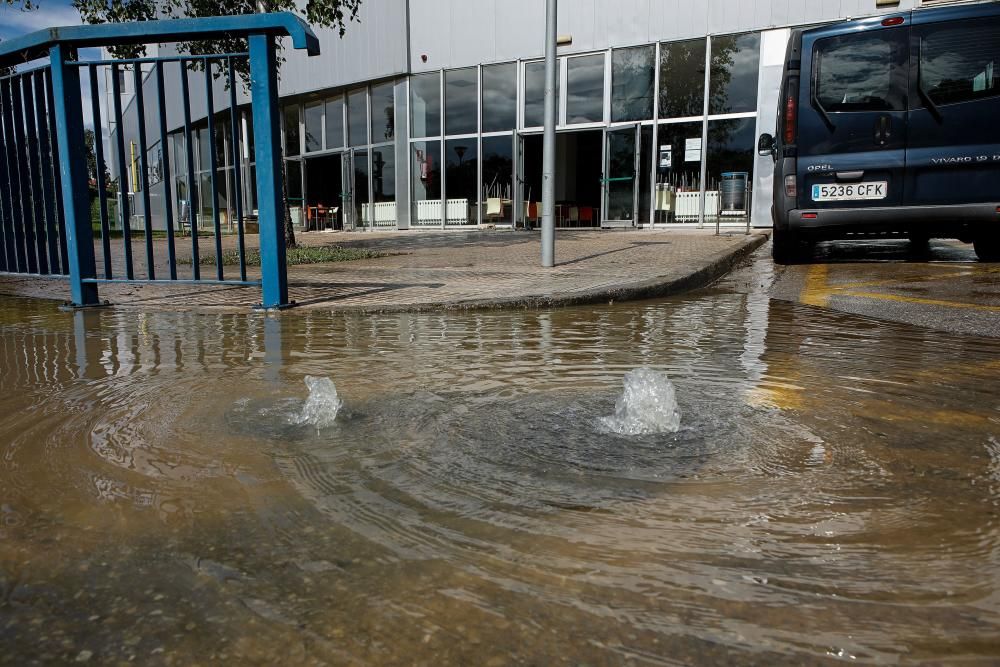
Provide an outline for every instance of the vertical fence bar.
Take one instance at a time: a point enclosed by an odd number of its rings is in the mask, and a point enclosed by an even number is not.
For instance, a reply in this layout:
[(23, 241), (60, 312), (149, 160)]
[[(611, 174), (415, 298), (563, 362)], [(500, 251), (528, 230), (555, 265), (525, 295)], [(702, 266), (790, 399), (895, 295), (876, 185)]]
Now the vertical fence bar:
[(87, 169), (83, 130), (83, 117), (79, 69), (66, 63), (75, 58), (75, 54), (63, 44), (56, 44), (50, 48), (53, 95), (56, 102), (54, 109), (55, 122), (60, 148), (58, 163), (62, 176), (62, 195), (65, 202), (65, 225), (70, 267), (70, 282), (73, 304), (78, 307), (99, 304), (96, 283), (82, 281), (97, 278), (89, 211)]
[(96, 65), (90, 64), (88, 68), (91, 96), (91, 107), (94, 129), (94, 149), (96, 160), (96, 175), (102, 246), (104, 270), (104, 277), (109, 280), (113, 278), (113, 271), (111, 254), (110, 231), (107, 201), (107, 184), (104, 178), (105, 170), (103, 136), (103, 126), (101, 115), (97, 69)]
[(194, 280), (200, 280), (200, 263), (197, 218), (195, 212), (195, 203), (199, 201), (197, 184), (195, 180), (193, 136), (191, 120), (190, 95), (187, 65), (186, 60), (179, 61), (184, 121), (185, 149), (188, 190), (187, 194), (189, 202), (188, 211), (192, 248), (192, 268)]
[(47, 106), (50, 114), (49, 131), (52, 158), (52, 177), (54, 198), (56, 205), (58, 236), (59, 249), (61, 261), (62, 275), (70, 275), (69, 253), (67, 242), (65, 207), (62, 190), (62, 176), (59, 164), (59, 139), (55, 119), (55, 108), (52, 72), (50, 67), (45, 72)]
[(235, 70), (231, 56), (227, 60), (230, 106), (231, 147), (234, 181), (233, 199), (235, 200), (240, 278), (243, 282), (247, 280), (245, 256), (245, 242), (243, 220), (242, 183), (242, 164), (240, 146), (240, 122), (237, 104)]
[(254, 127), (262, 280), (262, 306), (266, 308), (279, 308), (288, 305), (288, 300), (284, 230), (284, 203), (282, 197), (281, 163), (276, 66), (275, 37), (264, 33), (249, 36), (252, 107), (254, 111)]
[(37, 273), (38, 269), (34, 238), (34, 221), (29, 163), (29, 150), (26, 133), (22, 89), (23, 75), (18, 75), (12, 82), (12, 98), (14, 122), (14, 130), (17, 142), (17, 158), (19, 174), (21, 209), (20, 226), (27, 265), (27, 272), (32, 273)]
[(169, 273), (171, 281), (177, 279), (174, 233), (174, 225), (171, 186), (172, 172), (168, 143), (167, 120), (165, 97), (164, 66), (162, 61), (157, 61), (155, 65), (156, 75), (160, 141), (162, 157), (162, 172), (161, 177), (164, 190), (164, 211), (167, 240), (167, 248)]
[(134, 100), (137, 123), (138, 153), (139, 185), (141, 189), (141, 198), (143, 209), (143, 222), (145, 241), (147, 276), (149, 280), (155, 280), (154, 252), (151, 215), (151, 200), (149, 190), (146, 126), (143, 85), (142, 66), (136, 62), (133, 70), (134, 78)]
[[(38, 150), (40, 160), (41, 196), (46, 224), (46, 235), (49, 267), (52, 273), (61, 273), (57, 224), (52, 177), (53, 160), (51, 155), (50, 128), (49, 118), (52, 111), (47, 105), (45, 76), (43, 70), (35, 70), (34, 75), (34, 82), (36, 125), (39, 139)], [(95, 120), (95, 128), (100, 126)]]
[[(16, 258), (14, 254), (13, 219), (13, 213), (11, 195), (11, 181), (9, 177), (7, 157), (0, 157), (0, 212), (2, 216), (0, 234), (2, 243), (3, 253), (0, 259), (4, 271), (17, 272)], [(7, 148), (5, 127), (0, 126), (0, 147), (2, 147), (4, 156), (9, 156), (10, 153)], [(2, 91), (3, 81), (0, 79), (0, 104), (2, 104)], [(5, 115), (0, 108), (0, 121), (3, 121)]]
[(121, 198), (119, 215), (121, 220), (123, 237), (123, 247), (126, 277), (129, 281), (134, 279), (134, 273), (131, 242), (131, 208), (128, 196), (128, 170), (125, 151), (124, 126), (122, 120), (121, 95), (118, 64), (112, 64), (111, 68), (113, 109), (116, 131), (116, 151), (118, 178), (118, 191)]
[(205, 60), (204, 65), (207, 117), (207, 134), (211, 190), (211, 201), (215, 241), (216, 269), (217, 277), (220, 281), (224, 279), (224, 273), (222, 251), (220, 211), (218, 193), (218, 186), (216, 178), (217, 172), (217, 159), (215, 149), (215, 134), (213, 82), (211, 61)]
[(35, 97), (33, 84), (34, 76), (30, 73), (26, 73), (22, 79), (26, 130), (26, 143), (29, 160), (29, 171), (31, 198), (33, 211), (35, 251), (37, 259), (38, 273), (45, 274), (50, 273), (46, 249), (46, 231), (43, 204), (40, 163), (41, 159), (39, 150), (38, 127), (36, 123)]
[(21, 230), (24, 217), (22, 207), (20, 176), (18, 160), (19, 148), (16, 141), (12, 97), (13, 77), (3, 80), (0, 86), (0, 98), (2, 96), (5, 145), (11, 204), (11, 216), (9, 220), (11, 231), (9, 242), (13, 252), (15, 270), (22, 273), (27, 272), (27, 264)]

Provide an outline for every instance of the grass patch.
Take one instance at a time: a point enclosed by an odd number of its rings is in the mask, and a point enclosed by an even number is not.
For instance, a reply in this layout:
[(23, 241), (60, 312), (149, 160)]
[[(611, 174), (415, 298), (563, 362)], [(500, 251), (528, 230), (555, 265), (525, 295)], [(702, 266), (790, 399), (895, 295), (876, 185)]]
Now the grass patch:
[[(288, 266), (351, 261), (376, 258), (387, 256), (389, 253), (363, 248), (351, 248), (336, 246), (298, 246), (286, 250), (286, 262)], [(246, 266), (261, 266), (260, 251), (254, 247), (246, 250)], [(224, 250), (222, 257), (224, 265), (239, 265), (239, 256), (236, 249)], [(209, 254), (200, 254), (200, 265), (213, 267), (216, 263), (215, 255), (209, 250)], [(192, 260), (189, 256), (178, 261), (182, 264), (191, 264)]]

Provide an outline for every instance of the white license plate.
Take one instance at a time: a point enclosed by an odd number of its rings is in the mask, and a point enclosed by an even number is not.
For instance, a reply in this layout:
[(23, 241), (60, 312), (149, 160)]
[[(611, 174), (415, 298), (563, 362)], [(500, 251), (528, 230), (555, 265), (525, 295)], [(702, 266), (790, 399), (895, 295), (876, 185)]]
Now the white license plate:
[(880, 200), (886, 198), (888, 183), (881, 180), (881, 182), (868, 182), (849, 184), (831, 184), (813, 185), (812, 192), (812, 200), (817, 202), (828, 201)]

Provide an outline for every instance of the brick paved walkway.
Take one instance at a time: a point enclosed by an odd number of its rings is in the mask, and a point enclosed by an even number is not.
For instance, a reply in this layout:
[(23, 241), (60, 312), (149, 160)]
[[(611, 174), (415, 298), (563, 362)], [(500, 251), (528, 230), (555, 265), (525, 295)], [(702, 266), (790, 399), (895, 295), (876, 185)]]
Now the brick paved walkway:
[[(660, 230), (656, 231), (558, 231), (556, 239), (556, 268), (547, 270), (540, 267), (540, 242), (538, 233), (503, 231), (437, 232), (426, 231), (298, 234), (299, 243), (311, 245), (337, 245), (372, 248), (395, 254), (375, 259), (289, 267), (289, 295), (302, 308), (371, 312), (442, 309), (534, 307), (657, 297), (706, 284), (728, 271), (736, 261), (767, 240), (761, 232), (747, 236), (737, 230), (717, 236), (711, 230)], [(150, 310), (246, 311), (260, 300), (259, 288), (210, 285), (106, 284), (99, 286), (101, 297), (120, 308)], [(25, 278), (0, 275), (0, 294), (67, 300), (69, 284), (63, 279)], [(137, 278), (143, 274), (145, 251), (140, 241), (134, 245)], [(178, 242), (178, 256), (190, 256), (188, 241)], [(177, 267), (181, 278), (190, 277), (191, 265)], [(157, 240), (156, 257), (165, 256), (165, 242)], [(214, 267), (202, 267), (203, 276), (214, 276)], [(212, 246), (210, 238), (200, 241), (204, 252)], [(158, 259), (158, 278), (167, 274)], [(259, 277), (259, 270), (250, 268), (251, 279)], [(226, 267), (227, 275), (234, 275), (237, 267)], [(256, 237), (248, 237), (248, 246), (256, 245)], [(232, 246), (235, 240), (226, 237), (225, 246)]]

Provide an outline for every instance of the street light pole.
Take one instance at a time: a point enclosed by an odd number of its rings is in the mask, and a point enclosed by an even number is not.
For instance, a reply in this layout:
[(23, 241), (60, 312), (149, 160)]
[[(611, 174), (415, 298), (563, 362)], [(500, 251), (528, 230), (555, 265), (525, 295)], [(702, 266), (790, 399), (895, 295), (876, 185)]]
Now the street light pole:
[(541, 250), (543, 267), (550, 268), (554, 266), (555, 214), (555, 172), (556, 150), (557, 80), (556, 54), (557, 42), (557, 0), (546, 0), (545, 74), (543, 165)]

